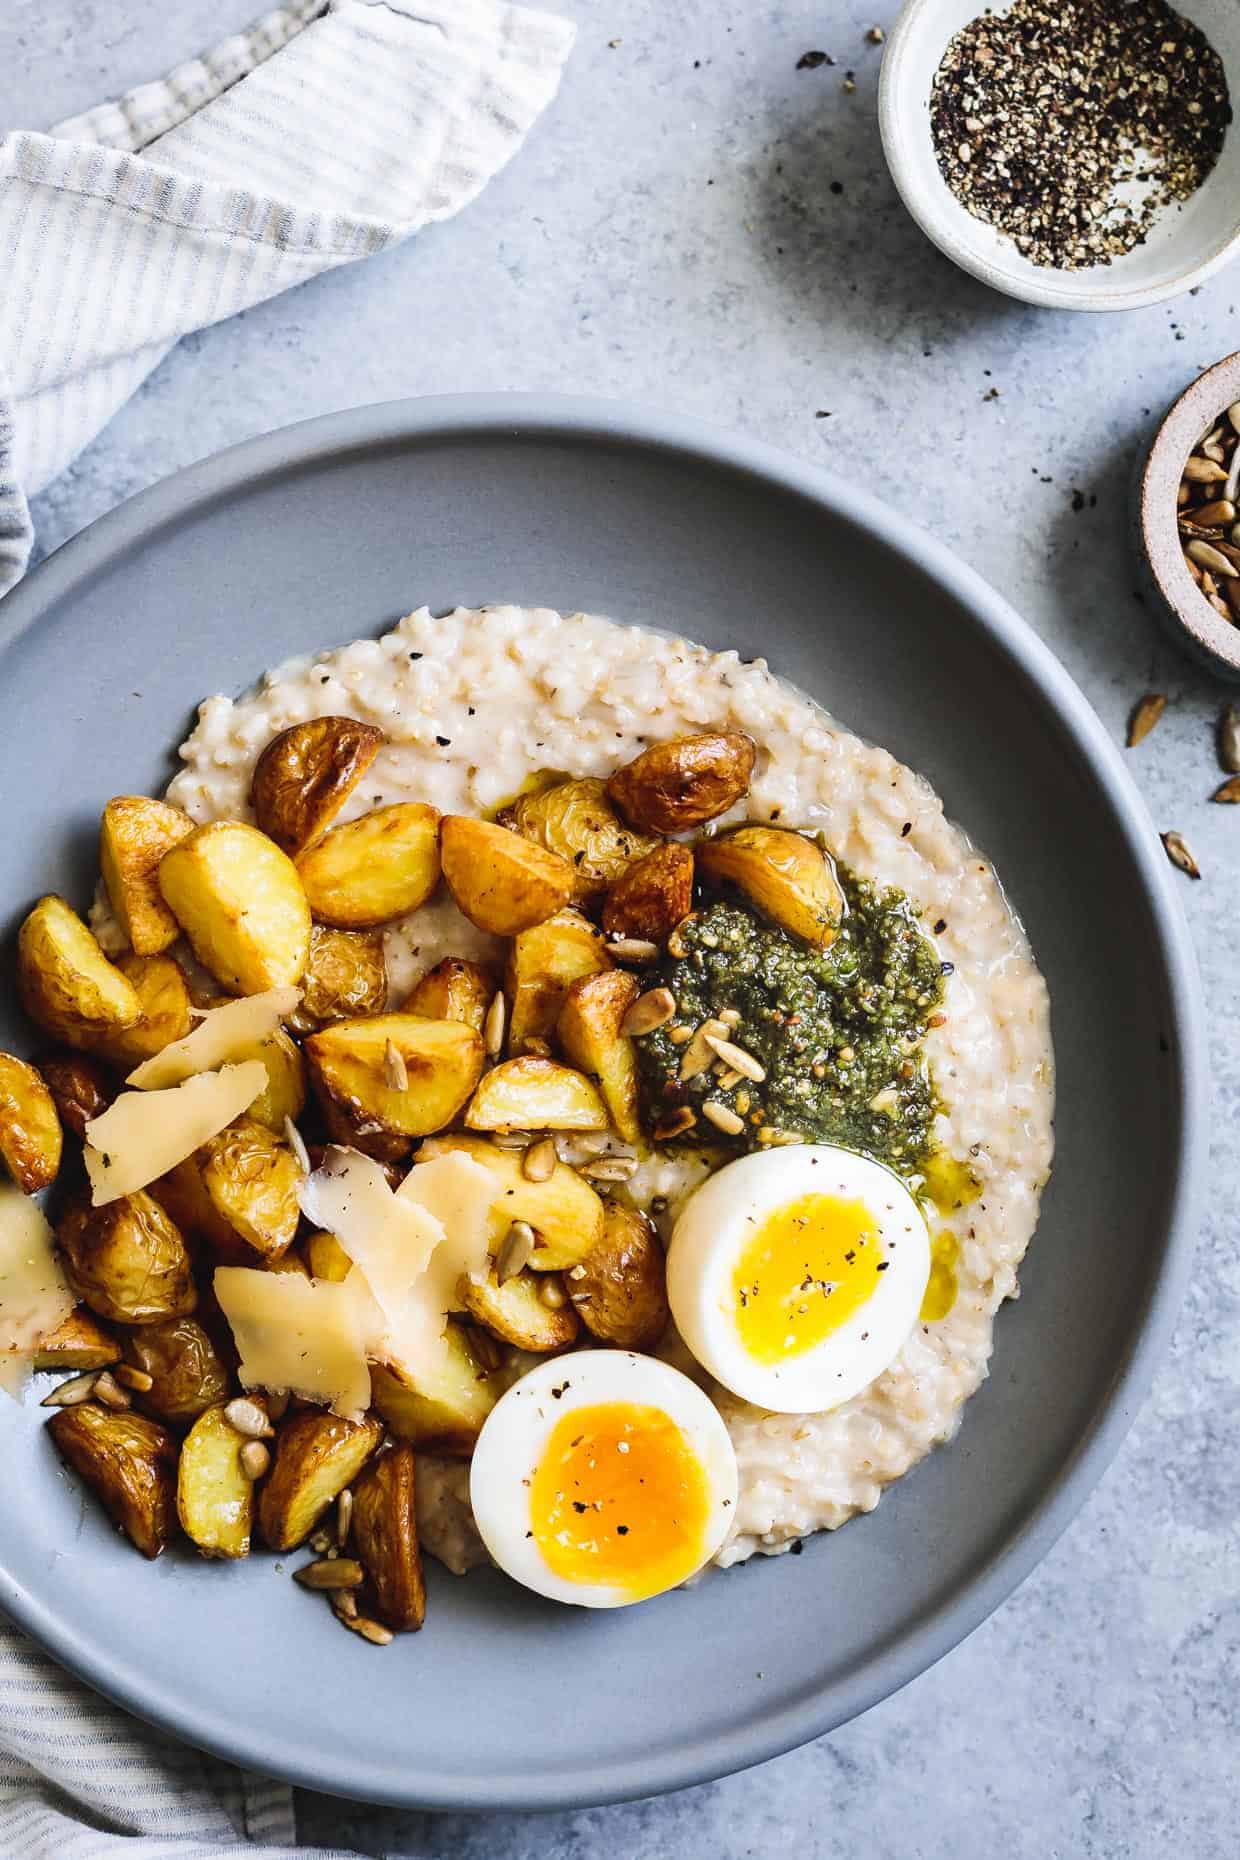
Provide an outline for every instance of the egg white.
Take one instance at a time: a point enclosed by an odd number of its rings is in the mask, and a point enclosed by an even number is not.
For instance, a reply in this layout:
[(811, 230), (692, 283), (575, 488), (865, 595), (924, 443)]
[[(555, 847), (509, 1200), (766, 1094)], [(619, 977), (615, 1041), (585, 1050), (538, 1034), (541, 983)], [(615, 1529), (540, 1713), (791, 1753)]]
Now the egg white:
[[(820, 1412), (841, 1405), (874, 1381), (896, 1357), (917, 1321), (930, 1273), (930, 1240), (922, 1210), (898, 1177), (883, 1164), (833, 1145), (799, 1145), (752, 1153), (722, 1168), (690, 1197), (677, 1222), (668, 1250), (667, 1289), (675, 1323), (692, 1354), (725, 1389), (747, 1401), (776, 1412)], [(761, 1223), (807, 1193), (861, 1201), (873, 1218), (886, 1268), (869, 1299), (817, 1345), (773, 1364), (755, 1361), (738, 1332), (734, 1272), (740, 1256)]]
[(701, 1468), (708, 1490), (708, 1515), (697, 1570), (709, 1562), (721, 1546), (733, 1523), (738, 1489), (737, 1465), (731, 1440), (719, 1412), (700, 1388), (681, 1372), (654, 1358), (613, 1349), (576, 1352), (540, 1363), (507, 1391), (485, 1421), (472, 1457), (469, 1494), (478, 1530), (493, 1560), (519, 1583), (553, 1600), (591, 1608), (621, 1607), (640, 1599), (617, 1585), (573, 1582), (549, 1568), (531, 1531), (531, 1482), (557, 1424), (572, 1410), (608, 1403), (637, 1403), (660, 1409), (682, 1430)]

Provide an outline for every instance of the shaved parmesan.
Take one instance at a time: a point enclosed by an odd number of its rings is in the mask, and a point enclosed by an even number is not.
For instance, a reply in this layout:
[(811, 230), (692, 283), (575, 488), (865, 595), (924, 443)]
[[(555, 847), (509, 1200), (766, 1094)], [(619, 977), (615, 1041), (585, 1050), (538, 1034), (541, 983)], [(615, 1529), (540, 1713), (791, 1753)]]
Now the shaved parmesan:
[(457, 1289), (462, 1276), (486, 1276), (491, 1256), (510, 1224), (503, 1208), (503, 1186), (492, 1172), (462, 1152), (455, 1152), (413, 1167), (394, 1198), (422, 1208), (441, 1228), (446, 1236), (431, 1258), (427, 1270), (430, 1297), (446, 1311), (462, 1308)]
[(244, 1387), (282, 1390), (329, 1407), (345, 1418), (359, 1418), (370, 1403), (370, 1380), (364, 1350), (363, 1306), (350, 1284), (307, 1279), (300, 1275), (240, 1267), (219, 1267), (214, 1274), (214, 1290), (220, 1306), (231, 1327), (240, 1359), (239, 1377)]
[(253, 1060), (194, 1077), (169, 1090), (124, 1092), (101, 1116), (87, 1123), (84, 1157), (96, 1208), (145, 1187), (168, 1172), (244, 1112), (267, 1087), (267, 1069), (260, 1061)]
[(76, 1302), (66, 1283), (53, 1249), (51, 1229), (39, 1206), (10, 1182), (0, 1182), (0, 1386), (15, 1397), (20, 1391), (33, 1355), (72, 1312)]
[(200, 1023), (190, 1032), (138, 1066), (128, 1077), (126, 1083), (144, 1090), (172, 1087), (199, 1073), (211, 1071), (243, 1055), (268, 1036), (297, 1008), (301, 998), (300, 991), (292, 987), (280, 987), (203, 1011)]

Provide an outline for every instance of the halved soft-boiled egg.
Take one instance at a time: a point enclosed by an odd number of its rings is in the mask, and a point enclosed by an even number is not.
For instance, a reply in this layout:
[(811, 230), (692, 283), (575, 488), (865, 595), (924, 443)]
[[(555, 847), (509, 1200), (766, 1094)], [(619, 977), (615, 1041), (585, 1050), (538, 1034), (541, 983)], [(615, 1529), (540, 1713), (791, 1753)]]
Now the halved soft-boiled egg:
[(598, 1349), (543, 1362), (513, 1385), (487, 1417), (474, 1452), (470, 1476), (471, 1502), (480, 1534), (494, 1561), (517, 1581), (552, 1599), (588, 1607), (618, 1607), (649, 1598), (686, 1581), (715, 1555), (731, 1526), (737, 1494), (737, 1467), (730, 1437), (717, 1409), (691, 1380), (662, 1361), (633, 1353)]
[(723, 1167), (689, 1198), (676, 1224), (668, 1253), (667, 1288), (674, 1321), (692, 1353), (726, 1390), (761, 1407), (783, 1412), (817, 1412), (837, 1406), (862, 1390), (892, 1363), (917, 1321), (930, 1270), (930, 1245), (926, 1222), (915, 1200), (894, 1172), (864, 1156), (831, 1145), (804, 1145), (754, 1153)]

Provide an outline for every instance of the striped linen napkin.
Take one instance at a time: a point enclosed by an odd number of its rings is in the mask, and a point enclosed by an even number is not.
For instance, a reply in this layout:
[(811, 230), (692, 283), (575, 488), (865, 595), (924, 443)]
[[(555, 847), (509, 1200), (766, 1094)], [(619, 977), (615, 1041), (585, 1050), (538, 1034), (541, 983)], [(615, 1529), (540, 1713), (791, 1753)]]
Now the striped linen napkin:
[(251, 28), (163, 79), (42, 134), (22, 130), (0, 140), (0, 596), (24, 573), (34, 542), (28, 502), (74, 458), (184, 334), (224, 319), (319, 273), (379, 252), (466, 205), (511, 157), (555, 94), (575, 31), (567, 21), (498, 0), (291, 0)]
[[(220, 320), (327, 269), (378, 252), (467, 204), (509, 159), (555, 94), (574, 31), (564, 20), (490, 0), (295, 0), (209, 55), (45, 135), (21, 131), (0, 141), (0, 594), (24, 572), (33, 540), (27, 501), (73, 459), (184, 333)], [(75, 1682), (0, 1619), (0, 1857), (12, 1860), (211, 1860), (241, 1852), (250, 1860), (298, 1860), (292, 1790), (197, 1753), (138, 1723)]]

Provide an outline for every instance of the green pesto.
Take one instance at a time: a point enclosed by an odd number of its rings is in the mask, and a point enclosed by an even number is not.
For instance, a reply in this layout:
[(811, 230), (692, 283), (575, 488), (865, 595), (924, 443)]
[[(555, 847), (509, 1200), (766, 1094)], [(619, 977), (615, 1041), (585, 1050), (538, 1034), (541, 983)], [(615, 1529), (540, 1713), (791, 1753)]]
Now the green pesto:
[[(645, 1118), (651, 1127), (678, 1105), (698, 1106), (705, 1097), (727, 1105), (746, 1119), (743, 1133), (727, 1139), (702, 1117), (680, 1141), (699, 1145), (705, 1140), (738, 1150), (764, 1147), (757, 1131), (769, 1126), (803, 1141), (833, 1142), (862, 1151), (908, 1175), (929, 1156), (936, 1100), (929, 1069), (919, 1048), (928, 1020), (943, 1000), (940, 960), (918, 926), (916, 909), (901, 890), (882, 889), (839, 868), (847, 909), (841, 929), (827, 951), (811, 949), (731, 898), (711, 900), (678, 932), (686, 953), (682, 959), (667, 958), (647, 985), (666, 985), (678, 1001), (675, 1021), (637, 1041)], [(717, 1073), (707, 1072), (681, 1083), (678, 1072), (685, 1051), (668, 1037), (672, 1025), (696, 1026), (728, 1008), (742, 1017), (728, 1037), (760, 1061), (767, 1078), (720, 1090)]]

